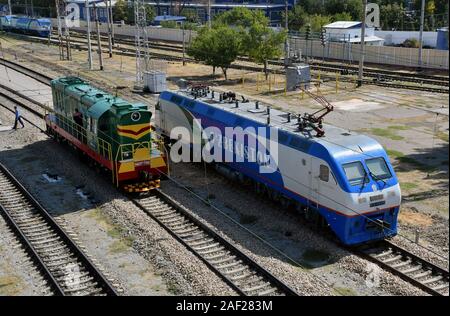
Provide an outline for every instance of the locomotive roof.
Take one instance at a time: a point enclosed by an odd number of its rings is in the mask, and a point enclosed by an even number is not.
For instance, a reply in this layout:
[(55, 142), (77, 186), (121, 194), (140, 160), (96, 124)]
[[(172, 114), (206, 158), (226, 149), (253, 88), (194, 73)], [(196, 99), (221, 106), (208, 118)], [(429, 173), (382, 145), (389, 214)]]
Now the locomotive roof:
[[(347, 155), (351, 152), (364, 152), (382, 149), (381, 145), (375, 140), (365, 135), (359, 134), (342, 128), (327, 124), (323, 124), (325, 135), (321, 137), (316, 137), (316, 132), (310, 128), (300, 131), (298, 127), (297, 118), (291, 114), (291, 121), (288, 123), (288, 112), (283, 111), (270, 107), (270, 126), (289, 133), (300, 136), (307, 140), (323, 144), (335, 157)], [(259, 101), (259, 109), (256, 109), (256, 101), (250, 100), (245, 100), (248, 102), (242, 102), (242, 99), (238, 94), (235, 99), (239, 101), (239, 107), (236, 108), (235, 102), (224, 101), (220, 102), (219, 97), (220, 93), (216, 91), (213, 99), (210, 92), (206, 97), (197, 97), (197, 101), (208, 104), (208, 105), (240, 116), (259, 123), (263, 125), (267, 125), (267, 105)], [(191, 99), (195, 98), (188, 90), (178, 90), (177, 93)]]
[(104, 91), (91, 86), (88, 82), (76, 77), (62, 77), (52, 81), (52, 84), (57, 85), (62, 85), (66, 89), (65, 92), (79, 99), (83, 98), (84, 103), (85, 105), (89, 104), (88, 113), (93, 117), (98, 119), (102, 114), (111, 109), (116, 112), (123, 111), (147, 110), (147, 106), (140, 103), (131, 103), (119, 97), (114, 96)]

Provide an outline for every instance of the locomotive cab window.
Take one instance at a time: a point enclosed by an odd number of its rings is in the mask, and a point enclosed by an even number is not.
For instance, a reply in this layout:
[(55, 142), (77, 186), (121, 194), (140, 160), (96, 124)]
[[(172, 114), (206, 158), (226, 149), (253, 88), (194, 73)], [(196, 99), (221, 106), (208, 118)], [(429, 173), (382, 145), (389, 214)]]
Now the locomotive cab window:
[(329, 170), (328, 166), (320, 164), (320, 173), (319, 177), (322, 181), (327, 182), (329, 181)]
[(388, 179), (392, 177), (392, 175), (388, 167), (384, 158), (380, 157), (379, 158), (375, 158), (366, 160), (366, 164), (372, 177), (375, 180), (381, 180)]
[(365, 170), (361, 162), (351, 162), (353, 163), (348, 163), (343, 165), (343, 168), (348, 181), (352, 186), (361, 185), (365, 183), (368, 183), (369, 179), (368, 178)]

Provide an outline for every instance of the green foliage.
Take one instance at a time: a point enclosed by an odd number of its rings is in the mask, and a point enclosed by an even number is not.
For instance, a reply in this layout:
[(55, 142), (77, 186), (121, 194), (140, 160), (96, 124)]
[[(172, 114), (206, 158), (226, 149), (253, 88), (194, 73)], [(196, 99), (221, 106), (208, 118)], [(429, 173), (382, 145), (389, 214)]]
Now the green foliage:
[(314, 14), (315, 15), (310, 16), (309, 19), (308, 24), (311, 25), (311, 31), (314, 32), (319, 32), (322, 30), (323, 26), (328, 24), (332, 22), (331, 18), (330, 16)]
[(419, 43), (418, 39), (414, 38), (409, 38), (411, 39), (407, 39), (403, 42), (402, 46), (403, 45), (404, 47), (417, 48), (419, 47)]
[(241, 49), (241, 38), (239, 35), (238, 31), (235, 30), (226, 26), (217, 26), (210, 29), (206, 27), (202, 28), (187, 49), (187, 53), (195, 59), (213, 67), (213, 72), (217, 66), (221, 68), (226, 80), (227, 78), (227, 70), (236, 59)]
[(283, 54), (282, 45), (286, 39), (286, 32), (277, 32), (269, 27), (269, 21), (262, 11), (256, 10), (252, 11), (246, 8), (238, 7), (216, 16), (211, 29), (205, 27), (201, 30), (188, 49), (188, 54), (208, 65), (222, 68), (226, 78), (226, 71), (239, 54), (246, 54), (255, 62), (264, 64), (266, 76), (268, 75), (267, 64), (268, 60), (278, 58)]
[[(113, 9), (113, 20), (115, 21), (119, 21), (123, 20), (126, 24), (134, 24), (134, 6), (132, 5), (129, 6), (127, 2), (124, 0), (118, 0), (115, 5)], [(154, 8), (155, 7), (149, 6), (151, 5), (146, 5), (145, 10), (146, 8), (146, 19), (148, 24), (153, 21), (156, 15)]]
[(182, 16), (186, 17), (186, 21), (190, 23), (199, 23), (200, 21), (199, 17), (196, 10), (194, 9), (189, 8), (185, 8), (178, 14), (181, 16)]
[(332, 16), (331, 19), (332, 22), (341, 21), (351, 21), (352, 19), (352, 17), (350, 13), (346, 12), (340, 12), (342, 13), (337, 13)]
[(128, 11), (129, 11), (127, 3), (123, 0), (118, 0), (115, 5), (113, 9), (113, 20), (116, 21), (121, 21), (121, 20), (125, 21), (125, 23), (129, 22), (129, 16)]
[(264, 64), (264, 70), (267, 79), (268, 73), (267, 64), (269, 60), (279, 58), (283, 53), (282, 46), (286, 39), (287, 34), (285, 31), (277, 32), (265, 25), (258, 23), (254, 23), (243, 36), (244, 36), (243, 45), (244, 50), (253, 62)]
[[(308, 14), (304, 7), (300, 5), (295, 5), (293, 9), (288, 11), (288, 21), (289, 29), (297, 31), (303, 28), (306, 24), (308, 20)], [(282, 25), (285, 25), (285, 15), (283, 11), (282, 20)]]
[(161, 21), (160, 25), (164, 28), (178, 28), (178, 23), (175, 21)]
[(269, 25), (269, 19), (265, 15), (263, 11), (259, 10), (250, 10), (244, 7), (236, 7), (231, 10), (222, 13), (216, 16), (213, 21), (215, 25), (226, 25), (247, 28), (251, 27), (254, 23), (258, 23), (264, 25)]

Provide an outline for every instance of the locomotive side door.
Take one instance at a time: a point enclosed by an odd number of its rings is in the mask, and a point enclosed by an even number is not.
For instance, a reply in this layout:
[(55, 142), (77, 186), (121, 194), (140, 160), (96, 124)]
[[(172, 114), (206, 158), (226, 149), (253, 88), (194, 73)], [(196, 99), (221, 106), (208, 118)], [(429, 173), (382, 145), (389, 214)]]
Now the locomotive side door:
[(310, 206), (315, 207), (313, 208), (318, 208), (318, 207), (320, 203), (320, 160), (314, 157), (311, 157), (310, 170), (310, 197), (312, 201), (310, 201)]

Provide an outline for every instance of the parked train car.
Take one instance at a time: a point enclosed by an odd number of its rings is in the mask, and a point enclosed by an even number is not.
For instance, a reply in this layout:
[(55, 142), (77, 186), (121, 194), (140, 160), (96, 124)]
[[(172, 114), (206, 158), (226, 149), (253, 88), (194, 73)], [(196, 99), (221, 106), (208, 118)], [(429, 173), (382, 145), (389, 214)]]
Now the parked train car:
[(144, 104), (133, 104), (93, 87), (78, 77), (63, 77), (52, 81), (51, 84), (53, 97), (54, 113), (46, 114), (45, 119), (48, 133), (55, 136), (59, 140), (65, 140), (90, 160), (91, 164), (109, 171), (113, 182), (117, 187), (129, 192), (145, 192), (157, 187), (162, 174), (167, 174), (168, 170), (163, 145), (152, 138), (150, 121), (152, 114)]
[(0, 19), (0, 26), (2, 30), (19, 33), (41, 36), (42, 37), (48, 37), (52, 29), (51, 19), (41, 18), (20, 17), (16, 16), (2, 16)]
[(9, 31), (14, 28), (17, 21), (17, 20), (16, 16), (8, 15), (4, 15), (6, 16), (0, 16), (0, 30), (7, 31)]
[[(203, 130), (206, 134), (202, 140), (202, 144), (212, 141), (215, 145), (213, 151), (220, 150), (223, 157), (231, 153), (233, 160), (213, 160), (217, 170), (231, 178), (253, 186), (257, 192), (264, 194), (286, 206), (294, 207), (308, 218), (329, 227), (344, 244), (351, 245), (365, 243), (396, 235), (397, 231), (397, 218), (400, 206), (401, 196), (400, 188), (395, 172), (383, 147), (375, 140), (366, 136), (324, 124), (322, 128), (325, 134), (319, 138), (314, 129), (299, 125), (300, 121), (292, 118), (288, 113), (264, 107), (255, 102), (235, 98), (234, 93), (224, 94), (215, 93), (206, 88), (201, 90), (166, 91), (161, 94), (155, 112), (157, 130), (168, 140), (174, 127), (184, 126), (191, 131), (188, 138), (172, 135), (172, 144), (178, 140), (194, 145), (192, 136), (195, 130)], [(269, 150), (264, 149), (255, 159), (250, 159), (259, 149), (261, 143), (257, 141), (257, 146), (248, 128), (261, 129), (269, 136), (263, 137), (263, 144), (270, 137), (272, 145), (276, 144), (278, 148)], [(226, 137), (225, 127), (242, 127), (243, 136), (236, 132), (235, 136)], [(279, 159), (271, 172), (261, 172), (261, 168), (270, 160), (275, 160), (275, 154)], [(277, 138), (273, 140), (275, 133)]]

